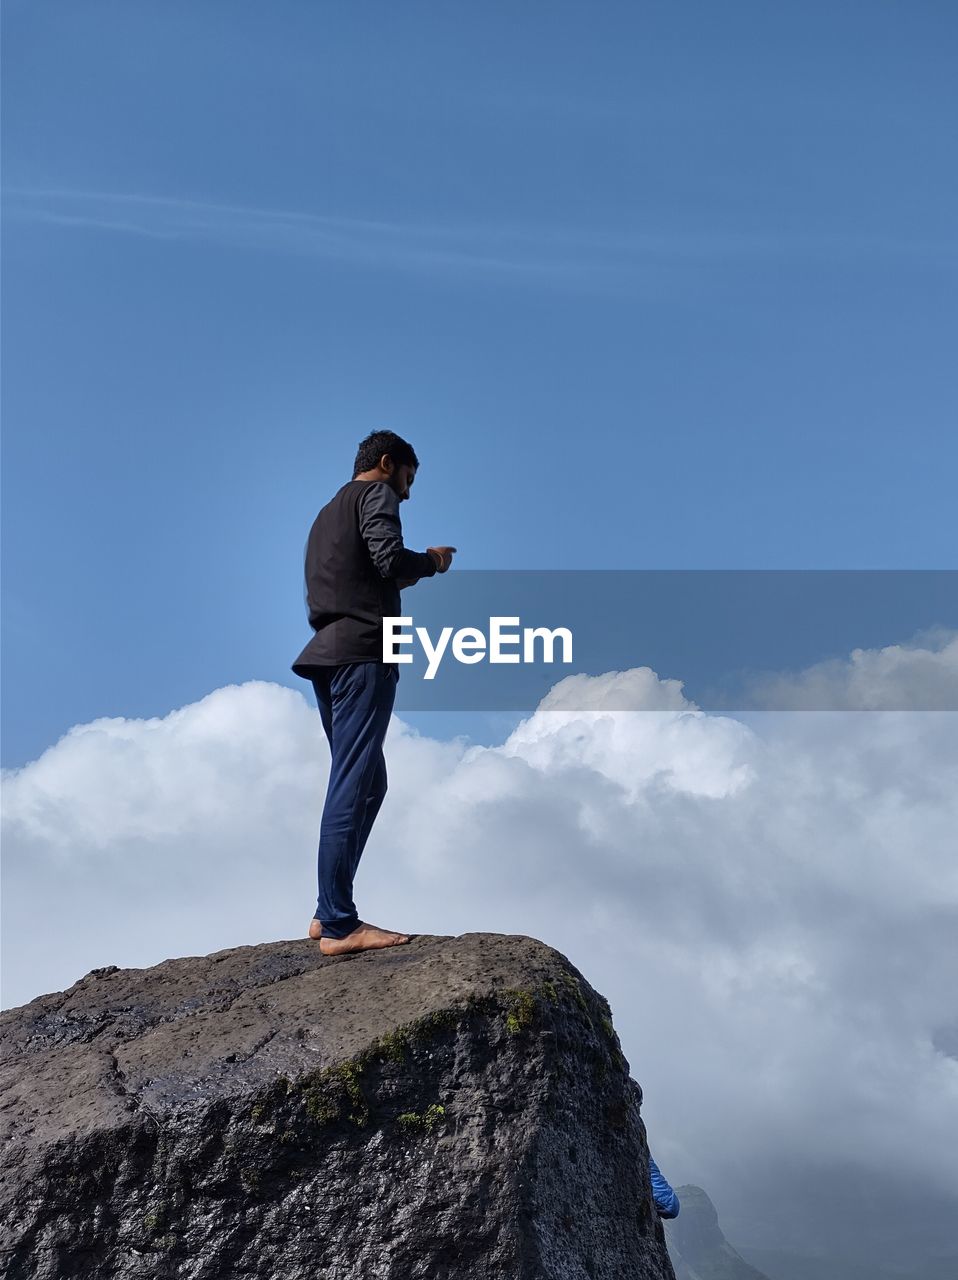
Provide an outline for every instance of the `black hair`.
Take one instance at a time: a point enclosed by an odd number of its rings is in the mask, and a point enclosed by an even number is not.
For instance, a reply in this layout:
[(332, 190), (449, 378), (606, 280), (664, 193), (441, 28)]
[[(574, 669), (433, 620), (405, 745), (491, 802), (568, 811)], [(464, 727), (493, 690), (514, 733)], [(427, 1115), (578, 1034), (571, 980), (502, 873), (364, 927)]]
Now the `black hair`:
[(354, 478), (361, 473), (375, 468), (384, 454), (388, 454), (396, 465), (410, 465), (418, 469), (419, 465), (418, 457), (410, 444), (392, 431), (372, 431), (360, 442), (355, 459), (353, 473)]

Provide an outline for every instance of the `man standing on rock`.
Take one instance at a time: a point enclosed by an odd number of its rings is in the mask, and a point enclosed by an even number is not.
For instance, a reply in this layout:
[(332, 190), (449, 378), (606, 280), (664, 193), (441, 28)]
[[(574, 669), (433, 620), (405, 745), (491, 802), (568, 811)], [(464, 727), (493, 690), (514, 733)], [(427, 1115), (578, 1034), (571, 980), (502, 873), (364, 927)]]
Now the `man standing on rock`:
[(360, 920), (352, 898), (353, 881), (364, 847), (387, 790), (387, 775), (382, 746), (394, 703), (399, 673), (397, 663), (383, 663), (383, 617), (402, 615), (400, 590), (423, 578), (448, 571), (456, 548), (442, 545), (417, 552), (404, 548), (398, 503), (408, 499), (419, 463), (413, 447), (392, 431), (371, 432), (359, 445), (352, 478), (320, 511), (311, 528), (305, 550), (305, 599), (309, 623), (315, 634), (292, 665), (293, 672), (312, 683), (331, 754), (330, 774), (320, 828), (317, 909), (308, 930), (326, 956), (408, 943), (408, 935), (386, 930)]

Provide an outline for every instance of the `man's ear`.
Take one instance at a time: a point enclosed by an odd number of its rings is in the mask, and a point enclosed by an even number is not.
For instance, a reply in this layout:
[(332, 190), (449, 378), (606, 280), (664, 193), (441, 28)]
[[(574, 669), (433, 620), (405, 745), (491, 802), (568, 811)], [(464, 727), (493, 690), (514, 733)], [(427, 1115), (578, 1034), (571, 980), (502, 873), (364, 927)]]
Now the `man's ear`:
[(390, 475), (394, 472), (394, 464), (390, 454), (382, 454), (379, 465), (381, 469)]

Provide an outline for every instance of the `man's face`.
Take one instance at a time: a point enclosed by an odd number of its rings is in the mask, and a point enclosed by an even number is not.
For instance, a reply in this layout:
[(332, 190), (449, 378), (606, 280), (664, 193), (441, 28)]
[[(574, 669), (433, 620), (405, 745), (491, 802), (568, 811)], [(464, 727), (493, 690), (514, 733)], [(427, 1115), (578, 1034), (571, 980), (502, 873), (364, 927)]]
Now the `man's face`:
[(406, 500), (410, 497), (410, 490), (416, 476), (416, 468), (408, 464), (397, 464), (389, 481), (401, 501)]

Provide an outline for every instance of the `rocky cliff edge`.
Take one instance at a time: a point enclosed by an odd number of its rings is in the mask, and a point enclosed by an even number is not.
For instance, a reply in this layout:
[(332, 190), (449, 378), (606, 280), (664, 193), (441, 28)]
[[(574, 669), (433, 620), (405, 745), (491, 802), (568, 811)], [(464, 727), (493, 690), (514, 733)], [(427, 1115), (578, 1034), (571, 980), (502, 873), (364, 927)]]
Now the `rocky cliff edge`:
[(203, 957), (173, 959), (148, 969), (97, 969), (71, 987), (0, 1015), (1, 1269), (11, 1280), (142, 1279), (397, 1280), (673, 1280), (663, 1234), (650, 1197), (640, 1087), (631, 1079), (606, 1002), (562, 955), (530, 937), (472, 934), (459, 937), (421, 937), (389, 950), (326, 959), (309, 940), (238, 947)]

